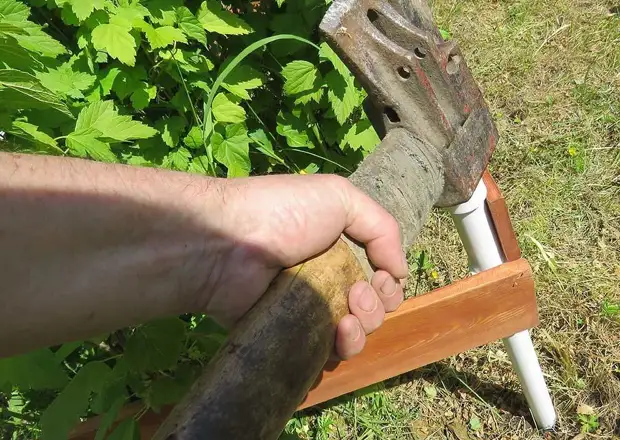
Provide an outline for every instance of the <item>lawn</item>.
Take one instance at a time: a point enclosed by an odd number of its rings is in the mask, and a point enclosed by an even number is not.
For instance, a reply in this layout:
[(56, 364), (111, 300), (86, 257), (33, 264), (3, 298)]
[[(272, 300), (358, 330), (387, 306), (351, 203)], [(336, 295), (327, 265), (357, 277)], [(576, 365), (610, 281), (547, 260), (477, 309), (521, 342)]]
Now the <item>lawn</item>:
[[(558, 414), (557, 433), (542, 435), (536, 430), (503, 346), (499, 342), (470, 351), (300, 414), (287, 428), (297, 438), (334, 439), (541, 439), (620, 438), (620, 209), (620, 7), (610, 1), (527, 0), (517, 1), (489, 0), (464, 1), (438, 0), (433, 5), (439, 25), (461, 44), (469, 66), (483, 90), (500, 130), (501, 139), (490, 168), (506, 198), (524, 257), (528, 259), (535, 273), (541, 323), (532, 333)], [(410, 256), (411, 272), (409, 295), (467, 276), (466, 258), (448, 214), (435, 212)]]

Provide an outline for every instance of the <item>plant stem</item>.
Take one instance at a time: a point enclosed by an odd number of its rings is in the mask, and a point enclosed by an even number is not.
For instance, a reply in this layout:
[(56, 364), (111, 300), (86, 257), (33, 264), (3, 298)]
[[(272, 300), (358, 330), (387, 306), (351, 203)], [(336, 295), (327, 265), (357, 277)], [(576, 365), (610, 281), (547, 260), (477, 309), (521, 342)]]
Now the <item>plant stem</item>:
[(304, 108), (304, 110), (311, 124), (312, 131), (317, 140), (321, 152), (329, 162), (335, 163), (336, 162), (331, 160), (331, 156), (324, 141), (319, 128), (318, 122), (314, 116), (311, 110)]
[(202, 122), (198, 116), (193, 102), (192, 101), (189, 91), (187, 87), (186, 82), (182, 73), (178, 62), (175, 56), (176, 47), (176, 43), (171, 52), (171, 55), (173, 59), (179, 75), (181, 79), (182, 84), (188, 100), (191, 106), (191, 108), (195, 121), (198, 126), (202, 126)]
[[(282, 150), (282, 147), (276, 137), (269, 128), (264, 122), (253, 108), (248, 101), (247, 105), (253, 115), (261, 124), (272, 139), (274, 143), (278, 148), (278, 149)], [(299, 172), (299, 169), (293, 170), (286, 162), (286, 161), (278, 156), (276, 156), (280, 161), (280, 163), (286, 167), (290, 171), (295, 171)]]

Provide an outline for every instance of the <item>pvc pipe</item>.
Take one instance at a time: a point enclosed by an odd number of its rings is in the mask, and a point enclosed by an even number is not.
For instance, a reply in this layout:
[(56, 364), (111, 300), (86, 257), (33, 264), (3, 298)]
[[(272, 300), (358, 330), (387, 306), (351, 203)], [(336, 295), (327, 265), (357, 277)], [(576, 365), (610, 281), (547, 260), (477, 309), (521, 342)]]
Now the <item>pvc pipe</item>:
[[(471, 198), (466, 202), (447, 209), (451, 214), (468, 256), (470, 270), (473, 274), (498, 266), (506, 261), (497, 238), (491, 217), (486, 204), (487, 189), (481, 179)], [(553, 404), (533, 345), (528, 331), (525, 330), (502, 340), (513, 366), (518, 376), (533, 417), (539, 429), (548, 430), (553, 429), (557, 418)]]

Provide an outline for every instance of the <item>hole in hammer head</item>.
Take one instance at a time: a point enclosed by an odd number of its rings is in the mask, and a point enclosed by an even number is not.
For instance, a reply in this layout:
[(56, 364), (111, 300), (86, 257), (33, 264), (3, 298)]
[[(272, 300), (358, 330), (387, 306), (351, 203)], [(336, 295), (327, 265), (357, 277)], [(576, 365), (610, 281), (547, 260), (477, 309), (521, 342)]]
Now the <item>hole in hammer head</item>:
[(453, 75), (459, 72), (459, 68), (460, 62), (461, 61), (460, 56), (456, 55), (450, 55), (448, 59), (448, 62), (446, 66), (446, 70), (448, 74)]
[(387, 117), (389, 121), (393, 123), (397, 123), (400, 122), (400, 118), (398, 114), (394, 109), (394, 108), (388, 106), (384, 108), (384, 113)]
[(367, 16), (370, 21), (370, 22), (374, 22), (379, 18), (379, 14), (373, 9), (369, 9), (367, 12)]
[(411, 75), (411, 71), (409, 67), (407, 66), (400, 66), (402, 67), (398, 67), (397, 71), (401, 78), (406, 79), (408, 79)]
[(414, 53), (417, 58), (421, 59), (425, 58), (426, 54), (426, 52), (422, 49), (418, 47), (417, 46), (414, 50)]

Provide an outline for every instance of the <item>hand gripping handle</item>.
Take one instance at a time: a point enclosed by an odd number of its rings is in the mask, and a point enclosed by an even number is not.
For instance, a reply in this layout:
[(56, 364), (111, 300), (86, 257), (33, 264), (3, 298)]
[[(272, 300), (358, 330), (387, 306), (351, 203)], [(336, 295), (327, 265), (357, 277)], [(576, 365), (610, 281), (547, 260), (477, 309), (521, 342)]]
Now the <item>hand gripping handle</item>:
[[(308, 261), (282, 272), (272, 283), (266, 293), (239, 323), (224, 346), (210, 363), (184, 400), (173, 411), (153, 438), (185, 440), (191, 439), (234, 440), (255, 439), (275, 440), (316, 379), (332, 351), (337, 323), (348, 311), (348, 291), (355, 282), (366, 277), (372, 272), (363, 249), (346, 239), (339, 239), (328, 251)], [(406, 247), (414, 240), (443, 188), (441, 161), (434, 149), (419, 141), (402, 129), (391, 130), (382, 143), (351, 177), (351, 181), (389, 210), (399, 220)]]

